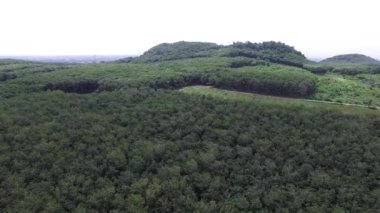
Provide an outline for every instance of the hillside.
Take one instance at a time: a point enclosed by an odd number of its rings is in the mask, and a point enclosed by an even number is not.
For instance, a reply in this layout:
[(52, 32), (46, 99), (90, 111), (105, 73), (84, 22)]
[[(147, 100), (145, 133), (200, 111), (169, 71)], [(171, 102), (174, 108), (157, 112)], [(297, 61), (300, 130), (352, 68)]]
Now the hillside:
[(245, 57), (265, 60), (274, 63), (282, 64), (286, 65), (299, 67), (303, 67), (304, 63), (308, 63), (309, 62), (302, 53), (296, 50), (292, 47), (280, 42), (269, 41), (269, 42), (258, 43), (244, 42), (236, 42), (231, 45), (226, 47), (226, 53), (223, 55), (230, 57)]
[[(147, 51), (143, 53), (140, 57), (136, 58), (136, 61), (143, 62), (153, 62), (173, 60), (183, 59), (190, 58), (205, 57), (215, 55), (215, 50), (220, 49), (218, 48), (222, 47), (214, 43), (198, 42), (189, 42), (182, 41), (174, 43), (163, 43), (153, 47)], [(130, 61), (130, 58), (118, 60), (121, 62)]]
[(270, 42), (257, 43), (245, 42), (236, 42), (231, 45), (224, 46), (213, 43), (199, 42), (190, 42), (180, 41), (182, 42), (170, 43), (163, 43), (151, 48), (138, 58), (127, 58), (119, 60), (119, 62), (141, 62), (146, 63), (184, 59), (203, 57), (218, 57), (222, 56), (227, 57), (243, 57), (257, 59), (275, 63), (299, 67), (303, 67), (303, 64), (309, 62), (302, 53), (283, 43), (270, 41)]
[(360, 64), (358, 65), (365, 64), (375, 64), (380, 63), (380, 62), (368, 56), (360, 54), (347, 54), (343, 55), (339, 55), (329, 58), (323, 60), (319, 63), (326, 64)]
[(287, 45), (277, 42), (252, 43), (246, 42), (223, 46), (210, 43), (179, 42), (174, 44), (163, 44), (152, 48), (140, 57), (99, 64), (55, 64), (8, 60), (0, 61), (0, 212), (229, 212), (378, 212), (380, 185), (378, 179), (380, 168), (379, 142), (380, 132), (380, 79), (378, 74), (366, 73), (351, 75), (327, 72), (315, 74), (304, 66), (307, 61), (302, 53)]

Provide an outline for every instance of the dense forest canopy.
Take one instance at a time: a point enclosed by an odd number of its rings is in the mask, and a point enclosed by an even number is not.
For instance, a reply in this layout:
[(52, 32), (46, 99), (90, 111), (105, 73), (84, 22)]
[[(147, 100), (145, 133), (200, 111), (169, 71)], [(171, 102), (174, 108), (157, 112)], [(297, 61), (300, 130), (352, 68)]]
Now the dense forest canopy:
[(305, 58), (305, 56), (299, 51), (295, 50), (295, 48), (287, 45), (283, 43), (279, 42), (270, 41), (268, 42), (259, 43), (243, 42), (234, 42), (231, 46), (235, 48), (245, 49), (249, 49), (259, 51), (268, 51), (270, 50), (275, 51), (278, 53), (291, 53)]
[(377, 66), (362, 66), (362, 71), (348, 72), (346, 67), (313, 63), (307, 60), (303, 54), (291, 47), (278, 42), (266, 42), (262, 43), (238, 42), (228, 46), (195, 42), (180, 42), (158, 45), (139, 57), (109, 63), (81, 65), (43, 63), (0, 59), (0, 212), (229, 212), (380, 212), (380, 75), (376, 72)]
[(153, 62), (173, 60), (189, 58), (222, 56), (231, 57), (240, 57), (240, 56), (265, 60), (276, 63), (301, 67), (308, 61), (303, 54), (292, 47), (280, 42), (275, 42), (273, 41), (260, 43), (242, 42), (236, 42), (231, 45), (218, 45), (214, 43), (200, 42), (188, 42), (183, 41), (169, 44), (167, 43), (160, 44), (150, 49), (138, 58), (129, 58), (118, 60), (121, 62)]
[[(200, 42), (188, 42), (182, 41), (174, 43), (164, 43), (153, 47), (147, 51), (142, 54), (139, 58), (138, 56), (138, 61), (145, 62), (152, 62), (172, 60), (188, 58), (205, 57), (215, 54), (214, 51), (222, 47), (214, 43)], [(122, 59), (121, 61), (126, 61)]]

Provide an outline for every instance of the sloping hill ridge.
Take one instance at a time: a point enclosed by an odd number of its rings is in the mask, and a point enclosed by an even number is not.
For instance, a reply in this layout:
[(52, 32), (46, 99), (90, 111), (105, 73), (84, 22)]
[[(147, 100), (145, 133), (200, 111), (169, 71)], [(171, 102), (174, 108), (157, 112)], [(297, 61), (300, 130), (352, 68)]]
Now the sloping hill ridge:
[(259, 59), (275, 63), (299, 67), (303, 67), (305, 64), (310, 62), (306, 58), (300, 51), (298, 51), (293, 47), (288, 45), (281, 42), (268, 41), (268, 42), (259, 43), (243, 42), (236, 42), (229, 46), (226, 46), (226, 51), (225, 56), (232, 57), (245, 57)]
[[(141, 62), (148, 62), (148, 63), (152, 62), (165, 61), (183, 59), (189, 58), (206, 57), (214, 55), (216, 50), (223, 47), (214, 43), (202, 42), (191, 42), (179, 41), (181, 42), (169, 43), (164, 43), (154, 46), (139, 57), (134, 60)], [(128, 61), (128, 57), (126, 60)]]
[(292, 66), (303, 67), (303, 64), (308, 62), (304, 55), (293, 47), (280, 42), (276, 42), (272, 41), (260, 43), (242, 42), (236, 42), (231, 45), (219, 45), (214, 43), (200, 42), (192, 42), (180, 41), (180, 42), (160, 44), (150, 49), (139, 57), (133, 58), (127, 58), (119, 60), (119, 62), (137, 62), (148, 63), (183, 59), (203, 57), (242, 57), (258, 59), (268, 61), (274, 63), (283, 64)]
[(320, 63), (331, 64), (373, 64), (380, 63), (380, 62), (368, 56), (360, 54), (346, 54), (342, 55), (339, 55), (332, 57), (326, 59), (321, 61)]

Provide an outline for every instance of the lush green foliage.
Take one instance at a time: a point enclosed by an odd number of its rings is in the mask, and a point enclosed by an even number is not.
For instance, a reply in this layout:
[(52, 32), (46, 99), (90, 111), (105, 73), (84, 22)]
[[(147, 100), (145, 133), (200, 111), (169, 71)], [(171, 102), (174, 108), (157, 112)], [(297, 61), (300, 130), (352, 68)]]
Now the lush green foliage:
[(19, 75), (30, 74), (40, 72), (49, 72), (56, 71), (73, 66), (74, 65), (67, 64), (63, 64), (55, 63), (49, 64), (33, 62), (24, 61), (12, 60), (0, 60), (0, 73), (11, 73)]
[(345, 75), (349, 75), (366, 74), (380, 74), (380, 65), (360, 65), (356, 66), (337, 66), (334, 68), (333, 68), (332, 72)]
[(126, 211), (135, 212), (156, 211), (162, 212), (185, 211), (226, 212), (249, 211), (296, 211), (302, 209), (309, 212), (324, 212), (338, 209), (360, 212), (379, 209), (379, 183), (376, 175), (379, 170), (379, 118), (368, 117), (346, 116), (337, 112), (315, 109), (311, 111), (300, 107), (288, 108), (233, 101), (222, 101), (206, 97), (169, 92), (130, 91), (94, 93), (89, 95), (75, 95), (58, 92), (48, 92), (31, 95), (22, 95), (0, 104), (1, 171), (0, 186), (0, 209), (12, 212), (37, 211)]
[(380, 74), (375, 75), (365, 74), (362, 74), (355, 76), (355, 79), (359, 80), (365, 84), (369, 86), (371, 87), (369, 88), (380, 88)]
[(348, 75), (369, 74), (380, 74), (380, 64), (371, 64), (367, 65), (361, 64), (356, 65), (354, 64), (350, 65), (344, 64), (336, 64), (332, 65), (332, 64), (328, 65), (320, 64), (307, 64), (304, 68), (316, 74), (321, 74), (332, 73), (344, 75)]
[[(193, 87), (175, 90), (188, 85), (201, 84), (242, 91), (337, 101), (379, 106), (379, 75), (363, 74), (352, 76), (330, 75), (316, 75), (305, 69), (273, 63), (273, 57), (283, 58), (292, 55), (301, 60), (304, 56), (288, 46), (274, 43), (255, 44), (245, 43), (222, 48), (211, 45), (211, 50), (196, 44), (189, 50), (179, 42), (175, 52), (168, 54), (154, 54), (146, 58), (163, 56), (153, 63), (144, 63), (141, 58), (125, 63), (113, 63), (82, 65), (46, 64), (8, 60), (0, 61), (0, 76), (6, 76), (0, 85), (0, 212), (294, 212), (378, 212), (380, 208), (380, 185), (378, 180), (380, 168), (380, 123), (379, 110), (360, 107), (335, 105), (290, 98), (245, 94)], [(265, 57), (220, 57), (235, 48), (265, 55)], [(205, 57), (199, 52), (210, 51), (211, 57)]]
[(52, 73), (56, 73), (64, 69), (69, 68), (75, 66), (68, 64), (49, 64), (16, 60), (8, 60), (2, 59), (0, 62), (0, 101), (4, 98), (12, 97), (21, 93), (27, 92), (28, 93), (40, 91), (42, 90), (41, 80), (37, 76), (40, 74), (52, 72)]
[(241, 42), (237, 42), (230, 46), (226, 50), (225, 56), (234, 57), (238, 56), (241, 57), (246, 57), (260, 59), (269, 61), (275, 63), (283, 64), (291, 66), (302, 67), (307, 61), (305, 57), (302, 53), (287, 45), (279, 42), (275, 42), (271, 41), (272, 42), (255, 43), (247, 42), (243, 43)]
[(268, 61), (274, 63), (282, 64), (292, 66), (303, 67), (303, 64), (309, 62), (302, 53), (287, 45), (280, 42), (272, 42), (274, 41), (259, 43), (243, 42), (237, 42), (231, 45), (223, 46), (212, 43), (198, 42), (182, 42), (184, 41), (170, 44), (164, 43), (156, 46), (152, 48), (139, 57), (135, 58), (128, 58), (119, 60), (119, 62), (153, 62), (183, 59), (202, 57), (213, 57), (217, 56), (234, 57), (245, 57)]
[(311, 63), (304, 65), (304, 67), (303, 68), (308, 70), (315, 74), (321, 75), (331, 72), (333, 72), (334, 68), (333, 66), (321, 65), (322, 64)]
[(380, 88), (372, 86), (368, 83), (372, 82), (376, 82), (375, 79), (376, 75), (371, 75), (371, 79), (374, 81), (365, 81), (356, 77), (348, 77), (332, 75), (325, 76), (319, 77), (316, 87), (316, 91), (313, 98), (318, 100), (331, 101), (343, 103), (349, 103), (367, 105), (380, 106)]
[(216, 87), (235, 90), (253, 92), (283, 96), (302, 97), (306, 97), (314, 93), (315, 87), (316, 77), (309, 73), (295, 68), (276, 65), (271, 66), (249, 67), (240, 68), (233, 71), (216, 79), (214, 84)]
[[(380, 110), (373, 110), (377, 107), (370, 107), (370, 108), (366, 105), (350, 104), (339, 102), (316, 100), (305, 99), (297, 98), (298, 99), (277, 96), (273, 96), (263, 95), (255, 93), (235, 91), (222, 89), (217, 88), (209, 86), (191, 86), (180, 89), (181, 92), (188, 94), (204, 95), (219, 99), (231, 101), (239, 101), (252, 103), (253, 102), (256, 104), (274, 106), (293, 109), (298, 107), (304, 108), (308, 110), (320, 109), (337, 111), (345, 114), (358, 115), (367, 115), (380, 116)], [(378, 106), (377, 109), (380, 109)]]
[[(170, 43), (172, 44), (166, 43), (160, 44), (152, 48), (145, 52), (142, 56), (138, 57), (135, 61), (142, 62), (151, 62), (164, 61), (181, 59), (201, 57), (205, 57), (215, 55), (215, 51), (222, 47), (214, 43), (198, 42), (188, 42), (180, 41), (182, 42)], [(130, 59), (122, 60), (119, 62), (128, 61), (132, 60)]]
[[(261, 93), (285, 96), (302, 97), (306, 97), (312, 95), (314, 91), (316, 78), (312, 74), (305, 70), (287, 66), (272, 64), (259, 60), (236, 57), (236, 58), (215, 57), (213, 58), (201, 58), (180, 60), (147, 64), (135, 63), (119, 63), (75, 66), (70, 69), (60, 70), (53, 72), (47, 72), (33, 73), (26, 78), (20, 79), (14, 83), (22, 82), (27, 85), (35, 86), (33, 91), (37, 90), (67, 88), (75, 88), (79, 81), (96, 81), (104, 88), (127, 88), (144, 87), (149, 86), (156, 89), (163, 88), (169, 88), (173, 89), (185, 86), (201, 84), (246, 91), (252, 91)], [(24, 89), (30, 91), (30, 86)]]

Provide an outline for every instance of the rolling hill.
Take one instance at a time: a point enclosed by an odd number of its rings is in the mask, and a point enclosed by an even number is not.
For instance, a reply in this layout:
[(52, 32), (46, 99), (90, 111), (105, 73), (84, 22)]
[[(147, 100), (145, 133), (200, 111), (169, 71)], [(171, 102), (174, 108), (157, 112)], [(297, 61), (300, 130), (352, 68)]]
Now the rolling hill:
[(368, 56), (360, 54), (345, 54), (343, 55), (339, 55), (328, 58), (321, 61), (320, 63), (325, 64), (357, 64), (361, 65), (362, 64), (379, 64), (380, 62)]
[(155, 62), (204, 57), (243, 57), (255, 59), (292, 66), (303, 67), (303, 64), (309, 62), (302, 53), (296, 50), (292, 47), (280, 42), (269, 41), (261, 43), (241, 42), (236, 42), (230, 45), (218, 45), (214, 43), (200, 42), (193, 42), (179, 41), (181, 42), (169, 43), (163, 43), (151, 48), (140, 56), (135, 58), (127, 58), (119, 60), (119, 62), (135, 62), (150, 63)]

